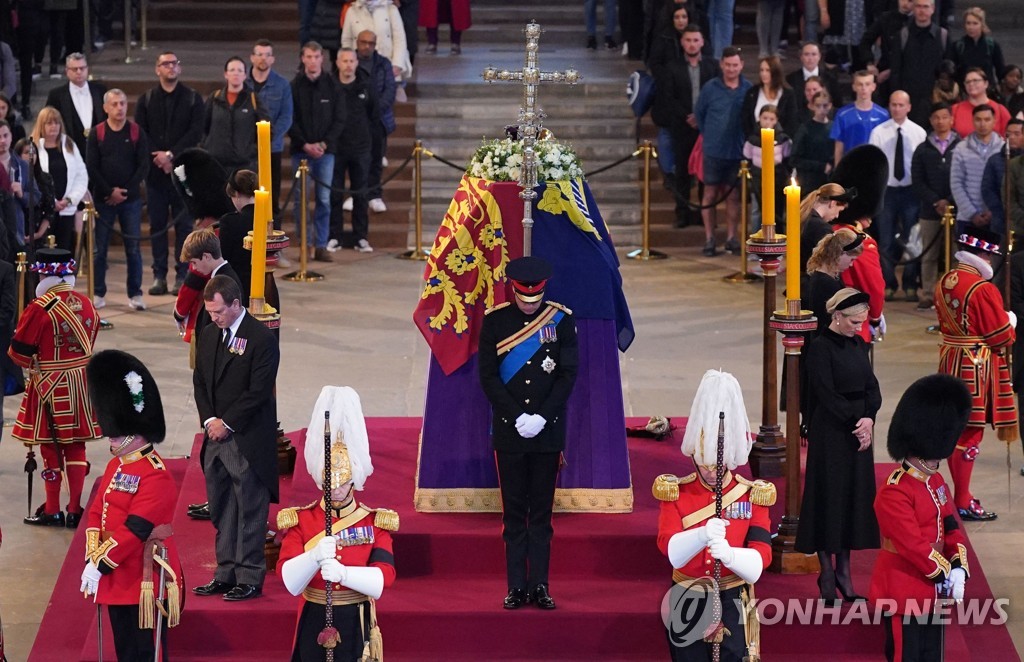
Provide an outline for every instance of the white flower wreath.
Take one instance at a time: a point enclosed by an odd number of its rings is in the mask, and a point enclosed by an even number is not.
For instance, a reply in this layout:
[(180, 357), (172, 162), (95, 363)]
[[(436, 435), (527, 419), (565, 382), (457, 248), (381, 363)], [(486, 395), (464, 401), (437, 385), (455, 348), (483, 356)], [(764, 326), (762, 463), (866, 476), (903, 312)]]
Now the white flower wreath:
[[(467, 167), (466, 171), (469, 175), (493, 181), (518, 181), (523, 163), (523, 145), (521, 141), (506, 137), (486, 141), (476, 150)], [(534, 145), (536, 156), (538, 181), (551, 181), (579, 179), (585, 177), (581, 161), (570, 145), (549, 140), (538, 140)]]

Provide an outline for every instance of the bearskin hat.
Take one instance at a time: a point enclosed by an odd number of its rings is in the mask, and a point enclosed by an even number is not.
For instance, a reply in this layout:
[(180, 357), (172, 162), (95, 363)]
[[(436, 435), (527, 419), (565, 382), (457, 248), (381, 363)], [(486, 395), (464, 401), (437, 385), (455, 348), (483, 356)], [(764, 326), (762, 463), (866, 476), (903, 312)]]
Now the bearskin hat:
[(892, 458), (899, 461), (911, 456), (927, 460), (945, 459), (951, 455), (959, 438), (967, 423), (973, 401), (961, 378), (943, 374), (933, 374), (917, 380), (905, 391), (892, 416), (887, 439), (887, 449)]
[(873, 145), (865, 144), (852, 149), (844, 155), (834, 169), (830, 181), (838, 184), (847, 189), (853, 187), (857, 189), (857, 195), (841, 213), (835, 222), (851, 224), (861, 218), (877, 216), (881, 210), (889, 175), (888, 161), (882, 150)]
[(219, 162), (206, 151), (200, 148), (189, 148), (174, 157), (173, 164), (172, 181), (184, 200), (193, 219), (211, 218), (218, 219), (224, 215), (236, 211), (225, 190), (229, 174)]
[(150, 372), (136, 357), (119, 350), (104, 350), (92, 356), (86, 369), (90, 400), (95, 411), (98, 423), (105, 436), (112, 437), (138, 435), (155, 444), (163, 441), (166, 435), (166, 428), (163, 407), (158, 387)]

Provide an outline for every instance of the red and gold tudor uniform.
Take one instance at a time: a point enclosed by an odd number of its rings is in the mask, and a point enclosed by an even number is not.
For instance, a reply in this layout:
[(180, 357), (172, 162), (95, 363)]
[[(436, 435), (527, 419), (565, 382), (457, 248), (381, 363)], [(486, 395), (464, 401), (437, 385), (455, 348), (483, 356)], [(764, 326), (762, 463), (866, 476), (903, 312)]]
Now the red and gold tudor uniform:
[[(772, 556), (769, 507), (775, 503), (777, 496), (775, 485), (767, 481), (759, 480), (752, 481), (728, 471), (723, 482), (723, 504), (722, 519), (730, 521), (724, 532), (730, 547), (747, 547), (760, 553), (764, 569), (770, 564)], [(666, 474), (657, 477), (652, 489), (655, 498), (661, 501), (658, 525), (657, 546), (668, 557), (669, 540), (677, 533), (703, 526), (715, 515), (715, 491), (697, 471), (684, 477)], [(746, 619), (741, 617), (735, 605), (740, 599), (745, 603), (749, 595), (743, 595), (743, 588), (751, 586), (722, 564), (720, 584), (723, 608), (723, 623), (729, 632), (722, 643), (723, 659), (732, 659), (727, 651), (734, 650), (737, 661), (747, 654)], [(683, 566), (672, 570), (673, 583), (687, 586), (699, 580), (712, 579), (715, 561), (705, 546)], [(672, 646), (673, 653), (688, 650)], [(699, 657), (705, 655), (702, 650), (693, 652)]]
[[(385, 509), (372, 509), (353, 500), (332, 514), (332, 532), (338, 542), (335, 559), (346, 566), (373, 567), (381, 569), (384, 589), (390, 587), (396, 578), (391, 534), (399, 528), (398, 512)], [(332, 599), (334, 607), (334, 625), (342, 639), (334, 651), (335, 660), (347, 662), (361, 659), (365, 643), (375, 637), (379, 638), (372, 598), (336, 583), (332, 587)], [(284, 531), (278, 564), (279, 569), (287, 561), (315, 547), (325, 534), (325, 516), (324, 503), (323, 499), (304, 507), (282, 509), (277, 516), (278, 529)], [(318, 571), (303, 592), (292, 661), (322, 660), (325, 649), (317, 643), (317, 637), (324, 625), (325, 584)]]
[[(102, 437), (88, 396), (85, 369), (91, 356), (99, 324), (99, 316), (87, 297), (74, 291), (69, 283), (60, 282), (32, 301), (25, 309), (14, 334), (8, 354), (17, 365), (30, 370), (30, 376), (12, 433), (13, 437), (27, 444), (39, 444), (45, 470), (57, 479), (45, 481), (46, 498), (45, 513), (50, 518), (63, 517), (60, 504), (61, 469), (66, 468), (70, 499), (67, 510), (74, 517), (68, 526), (76, 526), (81, 512), (81, 497), (87, 466), (84, 441)], [(55, 442), (60, 444), (64, 462), (59, 458)]]
[(999, 289), (984, 278), (975, 266), (963, 262), (944, 275), (936, 285), (935, 302), (942, 339), (938, 372), (959, 377), (965, 382), (973, 401), (969, 422), (948, 462), (953, 482), (955, 504), (965, 518), (976, 512), (983, 512), (970, 491), (971, 472), (987, 422), (995, 427), (1001, 439), (1015, 440), (1017, 433), (1017, 415), (1009, 372), (1005, 356), (1015, 339), (1015, 331), (1004, 308)]
[(931, 612), (935, 606), (936, 589), (947, 577), (953, 568), (960, 567), (970, 574), (964, 535), (954, 514), (954, 509), (947, 485), (939, 473), (929, 475), (905, 462), (901, 468), (894, 470), (876, 496), (874, 505), (882, 537), (882, 549), (876, 560), (868, 598), (877, 605), (885, 599), (886, 611), (899, 615), (917, 616)]
[(871, 327), (880, 325), (885, 301), (885, 283), (881, 267), (880, 254), (876, 240), (856, 225), (847, 223), (834, 223), (832, 227), (834, 232), (840, 229), (847, 229), (863, 237), (863, 250), (849, 268), (842, 272), (841, 276), (844, 286), (854, 288), (868, 295), (869, 315), (870, 324), (863, 325), (859, 334), (866, 343), (872, 343)]
[[(167, 573), (169, 596), (180, 595), (182, 584), (181, 566), (170, 528), (175, 501), (167, 497), (177, 492), (173, 478), (152, 446), (148, 445), (138, 451), (110, 460), (100, 481), (101, 489), (92, 503), (86, 516), (86, 560), (94, 563), (102, 574), (96, 598), (98, 605), (139, 605), (151, 601), (159, 572), (149, 561), (152, 557), (152, 545), (146, 545), (147, 541), (160, 541), (167, 547), (167, 563), (173, 574)], [(178, 619), (176, 614), (167, 624), (173, 627)]]

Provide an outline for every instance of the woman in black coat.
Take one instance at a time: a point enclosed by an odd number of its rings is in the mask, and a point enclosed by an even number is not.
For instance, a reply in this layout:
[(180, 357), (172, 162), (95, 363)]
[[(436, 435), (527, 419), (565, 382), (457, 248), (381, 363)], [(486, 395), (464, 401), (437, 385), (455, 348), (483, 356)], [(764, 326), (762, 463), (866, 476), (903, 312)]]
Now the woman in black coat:
[(241, 280), (244, 299), (249, 299), (251, 284), (251, 252), (243, 248), (243, 241), (247, 234), (252, 231), (254, 226), (255, 192), (258, 188), (258, 176), (254, 171), (244, 169), (233, 172), (227, 182), (226, 191), (237, 211), (221, 216), (218, 226), (218, 236), (220, 240), (222, 256), (233, 268)]
[(860, 330), (868, 316), (868, 295), (851, 288), (843, 288), (828, 301), (829, 327), (812, 341), (805, 352), (808, 380), (808, 452), (802, 505), (795, 547), (802, 553), (817, 553), (821, 567), (818, 582), (822, 600), (835, 602), (837, 588), (846, 602), (864, 600), (853, 588), (850, 564), (850, 550), (878, 548), (880, 541), (878, 525), (872, 506), (876, 491), (873, 456), (871, 449), (875, 416), (881, 405), (881, 395)]
[(792, 136), (799, 124), (797, 102), (795, 93), (785, 80), (780, 58), (775, 55), (759, 58), (759, 82), (748, 90), (743, 101), (741, 118), (744, 135), (749, 136), (759, 129), (759, 113), (762, 105), (771, 104), (776, 106), (778, 122), (777, 130), (785, 131)]

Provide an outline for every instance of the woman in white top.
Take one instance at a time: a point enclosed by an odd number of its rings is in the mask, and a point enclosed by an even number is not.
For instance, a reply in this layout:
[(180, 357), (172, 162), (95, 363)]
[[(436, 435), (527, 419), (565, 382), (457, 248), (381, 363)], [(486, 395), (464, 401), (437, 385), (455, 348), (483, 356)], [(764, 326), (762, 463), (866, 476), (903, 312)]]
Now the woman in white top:
[(75, 248), (75, 233), (81, 231), (82, 216), (77, 207), (88, 192), (88, 173), (83, 157), (74, 142), (66, 133), (62, 118), (57, 109), (47, 106), (39, 111), (31, 137), (37, 148), (40, 169), (52, 178), (57, 216), (53, 227), (49, 229), (47, 221), (42, 222), (35, 238), (51, 234), (55, 234), (57, 247), (74, 252)]
[(377, 37), (376, 51), (390, 60), (394, 69), (396, 81), (408, 80), (412, 72), (412, 65), (408, 50), (405, 31), (398, 9), (391, 0), (354, 0), (346, 12), (341, 37), (341, 47), (355, 49), (358, 33), (368, 30), (374, 32)]

